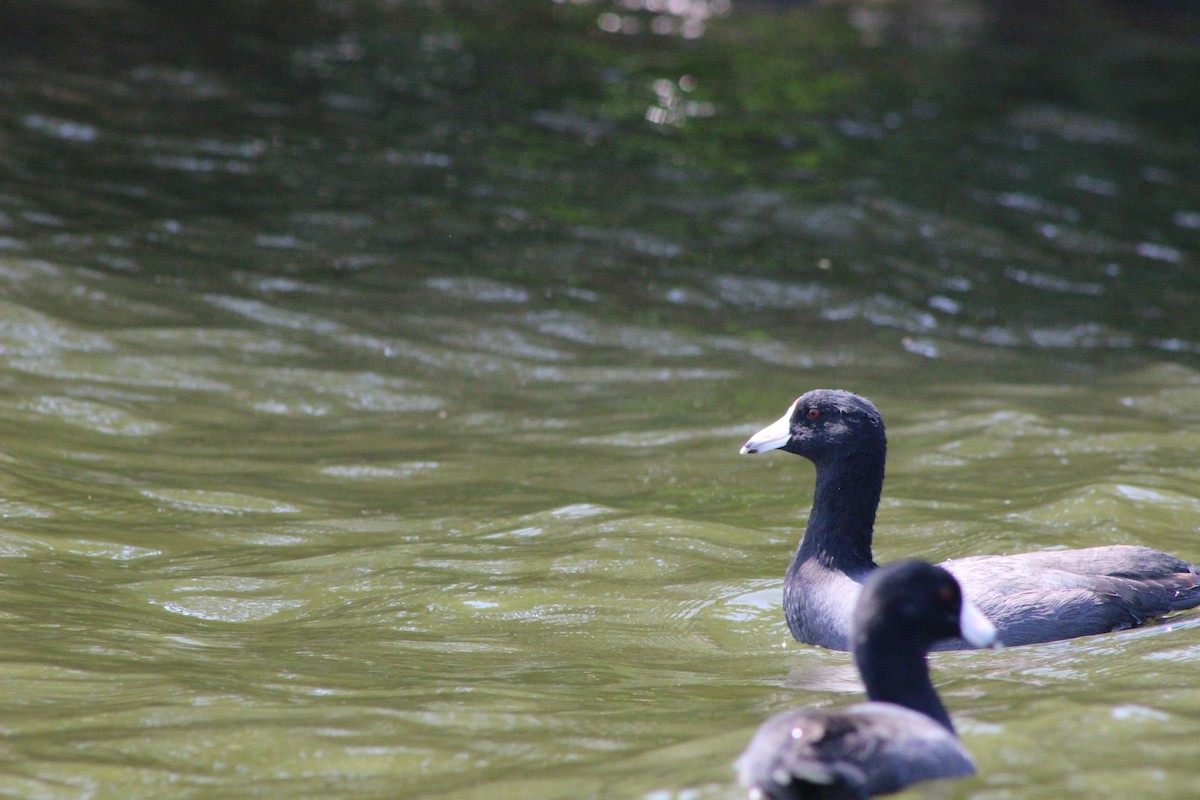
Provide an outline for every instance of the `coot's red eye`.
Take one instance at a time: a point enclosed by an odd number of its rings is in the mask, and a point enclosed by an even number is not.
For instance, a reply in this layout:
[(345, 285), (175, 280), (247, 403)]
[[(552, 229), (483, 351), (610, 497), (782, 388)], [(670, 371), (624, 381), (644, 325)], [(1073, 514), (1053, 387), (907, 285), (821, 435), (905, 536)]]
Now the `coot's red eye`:
[(819, 409), (815, 408), (809, 408), (806, 413), (806, 416), (810, 419), (814, 420), (820, 417), (821, 413)]

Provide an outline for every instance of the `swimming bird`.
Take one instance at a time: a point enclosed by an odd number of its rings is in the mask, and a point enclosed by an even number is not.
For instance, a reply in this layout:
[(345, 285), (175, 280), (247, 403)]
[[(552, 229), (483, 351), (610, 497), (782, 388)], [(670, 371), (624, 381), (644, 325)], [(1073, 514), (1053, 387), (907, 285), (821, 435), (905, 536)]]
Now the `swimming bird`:
[[(873, 529), (883, 484), (887, 445), (883, 419), (874, 405), (864, 398), (844, 390), (813, 390), (798, 398), (781, 418), (752, 436), (741, 449), (742, 455), (777, 450), (804, 456), (817, 467), (813, 503), (807, 526), (787, 570), (784, 583), (784, 612), (793, 637), (802, 642), (840, 650), (848, 650), (852, 611), (863, 581), (876, 567), (872, 553)], [(1158, 616), (1200, 605), (1200, 567), (1163, 552), (1140, 546), (1114, 545), (1079, 549), (958, 558), (941, 564), (958, 578), (966, 595), (996, 624), (1001, 639), (1009, 646), (1079, 637), (1132, 627)], [(965, 641), (940, 644), (939, 650), (967, 647)]]
[(921, 561), (903, 560), (877, 569), (867, 578), (854, 608), (852, 641), (854, 658), (870, 701), (835, 710), (812, 708), (791, 709), (773, 716), (760, 727), (736, 763), (739, 779), (753, 800), (816, 800), (820, 798), (863, 798), (894, 792), (918, 781), (974, 775), (975, 762), (955, 734), (954, 726), (930, 679), (926, 656), (936, 641), (961, 637), (978, 647), (996, 645), (996, 629), (973, 604), (963, 598), (959, 584), (947, 570)]

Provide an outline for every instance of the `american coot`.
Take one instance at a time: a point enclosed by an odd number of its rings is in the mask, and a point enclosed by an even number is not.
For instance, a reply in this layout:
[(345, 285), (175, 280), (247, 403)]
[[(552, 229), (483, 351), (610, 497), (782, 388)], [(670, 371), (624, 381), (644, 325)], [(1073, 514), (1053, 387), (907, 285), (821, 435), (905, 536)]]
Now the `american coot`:
[(926, 654), (936, 642), (960, 636), (978, 648), (996, 643), (996, 628), (968, 601), (964, 601), (958, 583), (946, 570), (920, 561), (905, 560), (892, 563), (873, 572), (864, 584), (853, 614), (853, 653), (870, 701), (838, 710), (804, 708), (785, 711), (764, 722), (736, 764), (740, 780), (754, 798), (813, 800), (820, 798), (861, 798), (894, 792), (916, 781), (966, 776), (975, 773), (973, 759), (955, 735), (951, 721), (930, 680)]
[[(848, 649), (851, 613), (863, 579), (876, 568), (872, 554), (872, 531), (884, 479), (886, 439), (882, 418), (876, 408), (864, 398), (842, 390), (816, 390), (799, 397), (781, 418), (752, 437), (741, 449), (742, 455), (777, 449), (807, 457), (817, 467), (814, 499), (806, 530), (787, 570), (784, 586), (785, 616), (794, 637), (803, 642), (840, 650)], [(1001, 640), (1012, 645), (1058, 640), (1128, 628), (1160, 615), (1200, 605), (1200, 567), (1156, 550), (1134, 546), (1105, 546), (1092, 548), (955, 559), (943, 564), (961, 583), (966, 594), (998, 627)], [(968, 646), (960, 640), (939, 646), (945, 649)]]

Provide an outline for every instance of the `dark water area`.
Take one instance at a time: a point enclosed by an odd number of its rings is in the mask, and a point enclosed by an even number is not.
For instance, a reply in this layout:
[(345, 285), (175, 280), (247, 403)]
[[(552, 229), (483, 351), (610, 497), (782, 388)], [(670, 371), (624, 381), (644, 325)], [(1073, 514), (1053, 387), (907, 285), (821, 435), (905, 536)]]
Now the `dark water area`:
[[(235, 269), (325, 280), (402, 295), (430, 274), (512, 281), (540, 308), (579, 307), (671, 329), (771, 336), (801, 313), (822, 324), (807, 329), (812, 357), (834, 361), (847, 338), (887, 336), (911, 353), (992, 368), (1019, 347), (1050, 348), (1074, 367), (1100, 353), (1164, 351), (1194, 356), (1199, 346), (1188, 312), (1197, 288), (1190, 260), (1200, 234), (1195, 198), (1194, 16), (1119, 4), (1068, 4), (1051, 12), (1023, 3), (816, 8), (675, 4), (707, 13), (695, 39), (680, 35), (692, 18), (579, 4), (525, 3), (434, 10), (418, 5), (342, 4), (334, 14), (308, 4), (244, 5), (220, 20), (195, 3), (165, 8), (103, 4), (18, 4), (7, 27), (24, 32), (7, 68), (7, 229), (12, 251), (61, 256), (110, 273), (225, 276)], [(606, 33), (612, 16), (640, 34)]]
[[(1108, 543), (1146, 543), (1200, 561), (1200, 98), (1200, 15), (1189, 4), (1117, 2), (758, 3), (722, 0), (587, 2), (25, 2), (0, 6), (0, 602), (0, 795), (16, 797), (626, 797), (659, 800), (738, 797), (731, 764), (759, 721), (787, 705), (850, 703), (860, 691), (847, 657), (790, 642), (779, 603), (783, 571), (807, 510), (812, 467), (788, 455), (737, 456), (741, 442), (809, 388), (838, 385), (874, 398), (890, 426), (888, 479), (875, 537), (878, 558), (955, 556)], [(970, 798), (1191, 797), (1195, 780), (1200, 620), (1188, 614), (1137, 631), (989, 653), (936, 654), (933, 674), (981, 771), (976, 778), (914, 793)]]

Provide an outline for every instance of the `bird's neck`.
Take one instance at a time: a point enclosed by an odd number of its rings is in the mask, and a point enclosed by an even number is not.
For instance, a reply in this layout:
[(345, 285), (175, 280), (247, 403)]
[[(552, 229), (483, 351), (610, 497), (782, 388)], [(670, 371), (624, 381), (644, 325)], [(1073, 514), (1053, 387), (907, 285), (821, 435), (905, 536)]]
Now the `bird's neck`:
[(898, 648), (893, 640), (888, 647), (873, 647), (869, 642), (856, 647), (854, 654), (869, 700), (896, 704), (926, 715), (954, 733), (953, 724), (931, 681), (926, 658), (926, 649), (906, 643)]
[(882, 456), (873, 454), (850, 454), (836, 461), (818, 465), (813, 503), (805, 533), (796, 552), (792, 565), (794, 570), (802, 562), (815, 559), (825, 567), (855, 576), (874, 568), (872, 549), (873, 526), (882, 489), (884, 464)]

